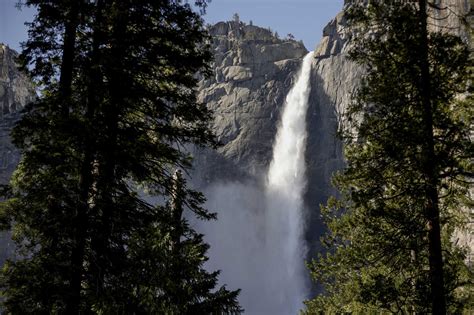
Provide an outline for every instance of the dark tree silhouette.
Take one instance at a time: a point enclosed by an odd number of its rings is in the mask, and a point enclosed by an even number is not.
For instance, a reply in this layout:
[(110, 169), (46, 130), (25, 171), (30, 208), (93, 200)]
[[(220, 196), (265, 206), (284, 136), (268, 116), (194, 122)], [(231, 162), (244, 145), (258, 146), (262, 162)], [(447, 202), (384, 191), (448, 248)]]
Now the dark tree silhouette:
[[(5, 200), (1, 205), (1, 221), (4, 229), (12, 229), (17, 248), (17, 259), (8, 261), (3, 270), (1, 279), (5, 312), (15, 314), (35, 313), (46, 314), (184, 314), (239, 313), (241, 309), (236, 301), (238, 292), (222, 288), (215, 290), (218, 274), (206, 272), (202, 266), (206, 259), (207, 246), (199, 235), (188, 226), (185, 219), (171, 214), (189, 210), (202, 219), (214, 219), (215, 215), (202, 208), (204, 197), (171, 176), (176, 168), (187, 168), (192, 164), (188, 155), (182, 148), (184, 144), (215, 145), (215, 140), (209, 128), (210, 114), (205, 105), (196, 102), (196, 72), (207, 73), (210, 55), (202, 19), (188, 4), (181, 1), (122, 0), (72, 1), (30, 0), (24, 4), (36, 7), (38, 13), (31, 25), (22, 56), (23, 63), (40, 88), (41, 96), (25, 110), (23, 117), (12, 132), (14, 143), (22, 150), (22, 159), (9, 186), (4, 189)], [(206, 1), (196, 1), (197, 8), (205, 9)], [(174, 207), (165, 206), (163, 201), (172, 198)]]
[(307, 303), (308, 314), (320, 311), (347, 312), (379, 312), (452, 314), (461, 312), (469, 303), (469, 291), (473, 289), (469, 271), (464, 261), (466, 253), (453, 242), (454, 230), (462, 228), (467, 218), (462, 208), (473, 204), (468, 191), (471, 187), (473, 147), (470, 135), (472, 131), (472, 96), (469, 90), (469, 53), (467, 45), (459, 38), (444, 32), (430, 32), (426, 24), (436, 21), (428, 15), (426, 0), (412, 1), (394, 0), (390, 1), (372, 1), (367, 5), (353, 5), (347, 14), (351, 27), (358, 36), (351, 51), (351, 58), (367, 69), (362, 84), (353, 103), (349, 107), (342, 136), (346, 146), (347, 168), (335, 177), (335, 182), (342, 194), (341, 198), (330, 200), (324, 211), (329, 230), (325, 238), (329, 250), (310, 265), (313, 276), (327, 291)]

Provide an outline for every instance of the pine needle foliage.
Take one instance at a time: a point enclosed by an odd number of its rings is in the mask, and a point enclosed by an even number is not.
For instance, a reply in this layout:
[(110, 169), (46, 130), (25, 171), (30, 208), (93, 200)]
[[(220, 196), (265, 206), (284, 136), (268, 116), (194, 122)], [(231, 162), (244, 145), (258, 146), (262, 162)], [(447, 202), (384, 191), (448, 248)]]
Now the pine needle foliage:
[[(334, 183), (342, 195), (332, 199), (321, 209), (329, 230), (323, 240), (328, 250), (309, 264), (312, 276), (325, 289), (323, 293), (306, 302), (306, 314), (346, 313), (363, 314), (460, 314), (472, 304), (473, 280), (472, 269), (465, 263), (466, 249), (457, 245), (456, 231), (464, 228), (469, 219), (466, 210), (473, 206), (469, 191), (472, 187), (473, 165), (472, 123), (473, 119), (473, 100), (469, 85), (470, 75), (468, 69), (471, 64), (467, 45), (458, 37), (445, 32), (428, 32), (426, 26), (431, 17), (422, 18), (427, 6), (425, 1), (393, 1), (371, 1), (367, 4), (355, 4), (348, 8), (346, 15), (355, 36), (349, 57), (366, 69), (361, 85), (348, 109), (341, 135), (345, 145), (346, 168), (334, 177)], [(436, 253), (436, 223), (440, 228), (437, 236), (440, 247)]]
[[(209, 128), (211, 113), (196, 98), (197, 73), (207, 73), (210, 54), (202, 18), (188, 3), (178, 0), (157, 1), (145, 0), (58, 0), (28, 0), (23, 3), (36, 8), (37, 14), (29, 29), (29, 37), (23, 48), (22, 63), (39, 86), (41, 95), (35, 103), (28, 106), (12, 134), (14, 143), (22, 151), (22, 159), (9, 186), (4, 188), (5, 200), (0, 207), (2, 229), (11, 229), (17, 248), (16, 258), (8, 261), (2, 270), (1, 281), (4, 312), (8, 314), (226, 314), (242, 312), (236, 300), (238, 292), (216, 287), (218, 273), (204, 271), (207, 247), (200, 235), (188, 226), (185, 219), (173, 220), (165, 201), (173, 199), (176, 184), (172, 174), (176, 168), (188, 169), (192, 162), (183, 147), (188, 144), (215, 146), (215, 139)], [(180, 186), (180, 211), (189, 211), (203, 220), (214, 219), (215, 215), (202, 207), (204, 196), (186, 187), (184, 181)], [(207, 1), (196, 1), (196, 8), (205, 9)], [(170, 240), (170, 230), (182, 233)], [(178, 239), (180, 250), (170, 250)]]

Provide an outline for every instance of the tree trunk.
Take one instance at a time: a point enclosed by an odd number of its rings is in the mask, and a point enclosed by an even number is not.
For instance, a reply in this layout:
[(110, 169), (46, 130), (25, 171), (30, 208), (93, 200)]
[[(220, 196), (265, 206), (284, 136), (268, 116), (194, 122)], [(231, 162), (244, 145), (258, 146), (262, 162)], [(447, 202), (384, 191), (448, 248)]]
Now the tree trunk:
[(79, 6), (81, 1), (77, 0), (70, 1), (70, 9), (68, 13), (63, 40), (62, 55), (62, 59), (60, 73), (59, 90), (62, 103), (61, 108), (62, 113), (66, 118), (69, 113), (69, 103), (71, 95), (74, 64), (75, 47), (76, 41), (77, 30), (79, 19)]
[(418, 0), (421, 34), (420, 53), (420, 67), (421, 71), (420, 84), (420, 93), (423, 109), (423, 130), (424, 134), (423, 163), (424, 167), (423, 171), (426, 179), (426, 188), (425, 192), (426, 200), (425, 215), (427, 220), (429, 249), (429, 271), (431, 287), (432, 314), (446, 314), (445, 290), (444, 285), (440, 222), (439, 199), (437, 188), (438, 184), (438, 178), (436, 174), (435, 156), (433, 130), (433, 110), (431, 100), (431, 89), (429, 64), (428, 53), (427, 5), (427, 0)]
[[(86, 132), (83, 145), (83, 158), (79, 182), (79, 201), (77, 208), (76, 217), (74, 221), (74, 245), (71, 256), (71, 265), (72, 269), (71, 282), (72, 297), (66, 307), (66, 314), (79, 314), (80, 310), (82, 283), (84, 272), (85, 249), (89, 227), (90, 200), (93, 187), (93, 162), (95, 149), (94, 136), (90, 132)], [(87, 89), (87, 101), (85, 115), (86, 123), (93, 125), (94, 114), (98, 101), (98, 95), (97, 91), (101, 81), (101, 76), (98, 65), (100, 61), (100, 53), (99, 49), (101, 37), (101, 31), (103, 4), (103, 0), (98, 0), (96, 4), (96, 10), (95, 23), (93, 33), (91, 59), (89, 67), (89, 83)]]
[(117, 12), (112, 25), (112, 30), (110, 45), (110, 54), (107, 67), (105, 66), (109, 78), (107, 87), (110, 97), (103, 105), (101, 109), (104, 129), (103, 140), (101, 147), (97, 149), (98, 161), (98, 178), (96, 183), (96, 187), (98, 199), (98, 204), (94, 212), (98, 215), (96, 225), (97, 232), (92, 235), (91, 245), (95, 258), (94, 264), (95, 266), (91, 273), (94, 280), (94, 288), (98, 295), (103, 294), (105, 274), (111, 271), (110, 258), (112, 231), (113, 233), (113, 215), (115, 201), (114, 198), (118, 181), (122, 180), (121, 176), (116, 174), (118, 162), (117, 157), (118, 144), (119, 110), (126, 105), (123, 101), (125, 97), (124, 92), (127, 88), (122, 81), (121, 77), (123, 74), (118, 70), (126, 48), (123, 43), (123, 38), (127, 25), (128, 1), (121, 1), (115, 4)]
[[(181, 237), (183, 233), (181, 226), (182, 214), (183, 210), (184, 186), (184, 181), (182, 173), (180, 170), (176, 170), (173, 177), (173, 182), (171, 196), (171, 208), (172, 226), (172, 230), (171, 237), (174, 250), (180, 247), (180, 243)], [(179, 253), (175, 253), (176, 258)]]
[[(79, 20), (79, 9), (80, 1), (70, 1), (66, 22), (64, 26), (64, 31), (59, 84), (59, 99), (61, 103), (59, 109), (62, 116), (65, 120), (69, 116), (70, 104), (72, 89), (72, 83), (74, 68), (74, 63), (75, 49), (77, 37), (77, 31)], [(82, 259), (83, 253), (77, 248), (82, 246), (78, 243), (77, 232), (80, 228), (80, 223), (76, 221), (72, 228), (72, 232), (73, 248), (71, 252), (70, 289), (66, 303), (66, 314), (78, 314), (80, 301), (80, 292), (82, 269)]]

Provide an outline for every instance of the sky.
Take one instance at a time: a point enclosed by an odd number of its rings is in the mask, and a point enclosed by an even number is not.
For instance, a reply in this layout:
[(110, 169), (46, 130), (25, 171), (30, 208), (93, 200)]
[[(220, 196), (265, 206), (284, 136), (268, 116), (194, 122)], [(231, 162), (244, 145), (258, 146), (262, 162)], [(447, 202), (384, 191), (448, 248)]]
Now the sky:
[[(251, 19), (254, 25), (267, 28), (269, 27), (283, 37), (289, 33), (293, 34), (297, 40), (302, 40), (308, 50), (313, 50), (322, 36), (322, 29), (342, 8), (344, 0), (212, 0), (204, 17), (207, 22), (212, 24), (221, 21), (231, 20), (234, 13), (238, 13), (242, 22), (248, 23)], [(20, 50), (20, 42), (26, 40), (27, 34), (27, 29), (24, 23), (33, 19), (35, 10), (24, 8), (20, 11), (14, 6), (19, 0), (0, 0), (0, 42), (8, 45), (15, 50)]]
[(0, 42), (6, 44), (15, 50), (19, 50), (19, 42), (24, 41), (27, 36), (27, 29), (25, 25), (24, 26), (25, 21), (31, 21), (33, 17), (34, 11), (30, 9), (23, 9), (20, 11), (15, 7), (15, 3), (19, 0), (0, 0)]
[(344, 0), (213, 0), (209, 5), (205, 19), (210, 23), (215, 23), (220, 21), (231, 20), (234, 13), (238, 13), (241, 21), (248, 23), (251, 19), (254, 25), (264, 27), (269, 27), (283, 37), (289, 33), (293, 34), (297, 40), (302, 40), (308, 50), (313, 50), (321, 38), (324, 26), (342, 10)]

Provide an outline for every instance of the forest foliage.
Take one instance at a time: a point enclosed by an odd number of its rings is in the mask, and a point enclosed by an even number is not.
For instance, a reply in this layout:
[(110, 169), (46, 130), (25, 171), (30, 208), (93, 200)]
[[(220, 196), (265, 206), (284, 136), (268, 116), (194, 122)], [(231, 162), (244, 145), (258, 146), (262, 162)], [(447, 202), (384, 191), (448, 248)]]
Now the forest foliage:
[[(25, 0), (22, 4), (36, 8), (37, 13), (29, 28), (28, 39), (23, 45), (21, 61), (41, 92), (37, 101), (27, 107), (12, 133), (13, 142), (21, 151), (22, 159), (8, 186), (4, 187), (0, 215), (2, 229), (11, 231), (16, 247), (16, 256), (4, 265), (0, 280), (5, 314), (174, 314), (241, 313), (236, 292), (217, 287), (218, 272), (204, 270), (208, 246), (199, 234), (188, 225), (182, 211), (189, 211), (205, 221), (216, 217), (203, 208), (204, 196), (188, 188), (176, 169), (188, 169), (192, 164), (184, 145), (214, 146), (216, 142), (209, 126), (211, 114), (196, 98), (197, 73), (207, 73), (211, 56), (207, 45), (208, 39), (201, 15), (184, 1), (119, 0), (76, 1)], [(194, 8), (204, 10), (208, 1), (198, 0)]]
[(314, 279), (325, 291), (307, 302), (306, 314), (343, 313), (458, 314), (473, 308), (473, 269), (466, 262), (467, 249), (458, 244), (457, 233), (466, 227), (473, 204), (471, 195), (473, 172), (472, 126), (474, 110), (472, 92), (472, 61), (467, 44), (458, 37), (445, 30), (431, 32), (428, 25), (436, 23), (446, 10), (423, 1), (372, 1), (367, 5), (355, 4), (348, 8), (346, 17), (353, 33), (353, 41), (349, 57), (365, 69), (361, 85), (347, 111), (341, 131), (341, 137), (345, 146), (346, 168), (334, 177), (334, 183), (342, 195), (330, 199), (322, 211), (328, 230), (323, 241), (328, 250), (308, 265)]

